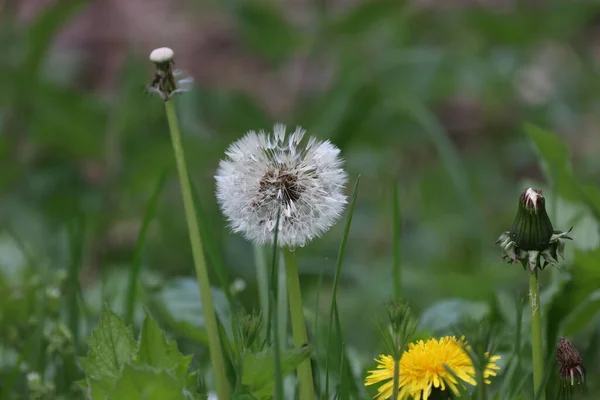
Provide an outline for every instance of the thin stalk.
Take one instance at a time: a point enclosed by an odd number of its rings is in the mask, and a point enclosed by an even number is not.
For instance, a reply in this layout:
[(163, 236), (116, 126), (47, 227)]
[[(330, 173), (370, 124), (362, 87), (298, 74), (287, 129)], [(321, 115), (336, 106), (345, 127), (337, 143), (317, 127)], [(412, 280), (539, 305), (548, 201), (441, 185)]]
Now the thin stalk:
[(167, 169), (164, 169), (158, 180), (145, 212), (141, 228), (136, 241), (129, 273), (129, 285), (125, 299), (125, 321), (127, 325), (133, 322), (137, 293), (138, 284), (142, 261), (142, 253), (145, 246), (148, 231), (156, 213), (159, 197), (166, 180), (167, 173)]
[(256, 272), (256, 276), (258, 288), (260, 306), (264, 316), (268, 316), (269, 282), (269, 276), (266, 258), (265, 253), (263, 247), (257, 244), (253, 244)]
[[(278, 320), (279, 316), (277, 312), (273, 312), (272, 308), (277, 301), (276, 297), (278, 293), (279, 284), (278, 275), (279, 270), (278, 267), (278, 239), (279, 229), (275, 229), (274, 240), (272, 251), (271, 266), (269, 286), (268, 311), (269, 321), (267, 329), (267, 338), (266, 342), (268, 343), (270, 339), (271, 330), (276, 331), (273, 333), (274, 355), (275, 369), (274, 373), (275, 383), (275, 387), (274, 400), (284, 400), (284, 388), (281, 358), (281, 344), (276, 330), (279, 323)], [(280, 218), (280, 207), (277, 212), (276, 225), (279, 228)]]
[[(278, 334), (273, 334), (274, 358), (275, 364), (274, 373), (275, 383), (274, 400), (284, 400), (284, 395), (283, 374), (281, 368), (281, 346), (280, 339)], [(272, 326), (278, 326), (278, 320), (279, 316), (277, 312), (273, 312), (272, 317), (273, 321)], [(274, 297), (272, 293), (270, 293), (270, 297)], [(271, 300), (275, 303), (275, 298)]]
[(209, 350), (218, 398), (224, 400), (229, 399), (229, 391), (216, 316), (214, 308), (202, 242), (191, 188), (175, 109), (172, 101), (165, 101), (165, 107), (180, 181), (182, 195), (197, 278), (199, 286), (209, 344)]
[[(306, 327), (304, 318), (299, 278), (295, 252), (285, 247), (284, 252), (285, 260), (289, 308), (290, 308), (293, 342), (295, 347), (299, 347), (308, 344)], [(299, 386), (299, 400), (314, 400), (315, 396), (310, 356), (298, 366), (297, 371)]]
[(399, 359), (395, 359), (394, 361), (394, 365), (393, 386), (393, 394), (392, 399), (394, 400), (398, 400), (399, 384), (400, 363)]
[(73, 341), (77, 347), (79, 343), (80, 323), (80, 314), (78, 296), (81, 289), (79, 278), (79, 269), (82, 263), (83, 256), (84, 240), (83, 238), (85, 233), (84, 222), (83, 217), (78, 214), (69, 230), (70, 262), (68, 273), (68, 296), (67, 311), (69, 327), (73, 336)]
[[(529, 282), (531, 317), (531, 332), (533, 368), (534, 394), (537, 399), (544, 400), (546, 399), (543, 386), (544, 374), (544, 361), (542, 341), (542, 334), (541, 317), (538, 276), (537, 271), (530, 273)], [(539, 396), (537, 392), (541, 392)]]
[(398, 301), (401, 297), (401, 288), (402, 284), (401, 275), (401, 265), (400, 258), (401, 260), (400, 245), (401, 236), (400, 225), (400, 212), (399, 207), (398, 188), (395, 180), (392, 184), (392, 207), (393, 245), (393, 278), (394, 298)]
[(288, 311), (288, 299), (286, 285), (285, 261), (283, 253), (280, 253), (279, 262), (277, 267), (278, 269), (278, 282), (277, 291), (278, 291), (276, 304), (278, 317), (278, 325), (275, 327), (276, 333), (279, 337), (279, 343), (284, 349), (287, 343)]

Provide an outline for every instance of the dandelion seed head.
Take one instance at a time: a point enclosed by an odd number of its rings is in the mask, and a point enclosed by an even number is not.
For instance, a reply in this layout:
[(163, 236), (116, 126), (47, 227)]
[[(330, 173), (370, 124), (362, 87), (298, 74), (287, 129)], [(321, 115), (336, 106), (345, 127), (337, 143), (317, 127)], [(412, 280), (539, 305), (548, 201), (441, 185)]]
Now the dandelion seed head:
[(311, 240), (327, 231), (339, 218), (347, 201), (343, 192), (347, 179), (339, 149), (328, 141), (321, 141), (311, 137), (305, 140), (305, 130), (299, 127), (288, 135), (284, 124), (276, 124), (272, 134), (251, 131), (228, 147), (225, 159), (221, 161), (216, 176), (218, 201), (234, 232), (242, 233), (247, 239), (262, 245), (273, 242), (278, 212), (280, 210), (278, 244), (283, 247), (303, 246)]

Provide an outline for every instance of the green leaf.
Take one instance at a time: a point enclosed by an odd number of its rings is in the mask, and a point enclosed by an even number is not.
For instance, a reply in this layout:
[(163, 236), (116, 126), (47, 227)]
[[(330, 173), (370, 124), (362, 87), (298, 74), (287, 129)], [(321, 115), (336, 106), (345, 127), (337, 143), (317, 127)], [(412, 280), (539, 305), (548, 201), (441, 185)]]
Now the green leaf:
[(185, 398), (183, 382), (179, 380), (171, 373), (165, 370), (159, 370), (144, 366), (138, 366), (126, 365), (121, 376), (116, 385), (114, 390), (110, 393), (110, 399), (133, 399), (156, 400), (184, 400)]
[[(197, 281), (192, 278), (177, 278), (170, 281), (156, 297), (154, 302), (160, 313), (162, 318), (166, 319), (171, 327), (180, 334), (185, 336), (200, 343), (207, 344), (208, 342), (204, 325), (203, 312)], [(219, 318), (225, 325), (229, 324), (230, 314), (228, 303), (225, 294), (220, 290), (212, 289), (213, 299), (216, 312)]]
[(140, 336), (140, 341), (138, 355), (135, 364), (140, 365), (145, 365), (149, 367), (160, 368), (170, 370), (178, 380), (185, 381), (192, 358), (191, 356), (185, 356), (179, 352), (176, 341), (168, 341), (165, 335), (161, 330), (156, 321), (148, 314), (143, 324)]
[(87, 357), (79, 360), (82, 367), (88, 377), (100, 380), (107, 378), (107, 382), (120, 377), (123, 365), (133, 360), (136, 351), (137, 345), (132, 336), (130, 329), (125, 326), (121, 318), (107, 307), (105, 307), (101, 316), (99, 324), (88, 341), (89, 347), (89, 351)]
[(85, 380), (82, 384), (84, 391), (88, 393), (89, 398), (93, 400), (103, 400), (107, 399), (110, 395), (114, 387), (114, 382), (107, 380), (109, 379), (99, 380), (88, 377), (87, 382)]
[(588, 295), (584, 301), (571, 312), (564, 322), (564, 336), (570, 336), (582, 331), (585, 328), (596, 321), (595, 317), (600, 309), (600, 290), (596, 290), (589, 295)]
[(598, 216), (600, 216), (600, 190), (597, 186), (593, 186), (583, 186), (583, 190), (587, 197), (590, 205), (593, 209), (597, 218), (600, 219)]
[(481, 302), (473, 302), (460, 299), (448, 299), (437, 303), (423, 312), (420, 321), (420, 329), (437, 333), (445, 332), (458, 325), (459, 323), (468, 319), (480, 321), (490, 313), (488, 304)]
[(565, 142), (555, 134), (546, 130), (530, 125), (526, 125), (525, 129), (542, 163), (543, 168), (547, 176), (553, 184), (554, 188), (563, 197), (568, 200), (575, 201), (582, 201), (582, 191), (578, 180), (573, 173), (571, 168), (570, 157), (571, 157), (569, 148)]
[[(253, 395), (259, 398), (264, 399), (270, 398), (272, 394), (274, 385), (274, 360), (273, 349), (267, 349), (258, 353), (246, 353), (242, 355), (242, 384), (250, 389)], [(281, 366), (283, 375), (287, 375), (296, 369), (296, 367), (310, 355), (312, 349), (311, 345), (306, 347), (282, 350), (281, 357)]]
[(290, 25), (281, 11), (273, 3), (253, 0), (242, 1), (236, 9), (239, 33), (250, 50), (258, 53), (273, 63), (281, 62), (294, 52), (298, 44), (299, 39), (294, 28)]

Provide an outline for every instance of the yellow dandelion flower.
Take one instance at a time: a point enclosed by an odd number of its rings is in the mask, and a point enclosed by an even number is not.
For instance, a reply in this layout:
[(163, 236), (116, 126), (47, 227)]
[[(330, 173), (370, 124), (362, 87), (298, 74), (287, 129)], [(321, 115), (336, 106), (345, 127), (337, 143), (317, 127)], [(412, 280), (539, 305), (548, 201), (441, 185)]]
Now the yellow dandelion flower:
[[(400, 360), (399, 399), (428, 400), (433, 390), (444, 391), (448, 388), (455, 394), (459, 395), (458, 386), (466, 383), (476, 386), (475, 371), (472, 361), (466, 351), (467, 347), (464, 337), (459, 339), (453, 336), (447, 336), (440, 339), (421, 340), (410, 344), (408, 349), (404, 352)], [(376, 361), (378, 365), (376, 370), (370, 371), (365, 381), (365, 387), (385, 381), (379, 388), (375, 399), (380, 400), (391, 398), (393, 389), (394, 361), (392, 356), (386, 355), (381, 355)], [(496, 376), (496, 371), (500, 369), (495, 363), (501, 356), (491, 356), (484, 372), (485, 382), (489, 384), (489, 377)], [(454, 376), (447, 370), (445, 366), (453, 372)], [(456, 380), (455, 375), (460, 381)]]

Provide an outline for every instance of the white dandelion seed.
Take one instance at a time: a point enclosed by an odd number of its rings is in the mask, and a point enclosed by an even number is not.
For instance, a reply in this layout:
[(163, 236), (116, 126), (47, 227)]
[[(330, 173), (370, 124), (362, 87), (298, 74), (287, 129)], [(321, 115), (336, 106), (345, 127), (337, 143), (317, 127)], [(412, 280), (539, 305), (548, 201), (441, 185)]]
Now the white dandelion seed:
[(311, 136), (303, 145), (305, 130), (299, 127), (291, 134), (287, 134), (285, 125), (275, 124), (273, 134), (251, 131), (239, 140), (230, 145), (226, 152), (227, 159), (221, 161), (216, 176), (217, 188), (216, 193), (221, 209), (229, 221), (232, 230), (243, 234), (248, 240), (261, 244), (273, 243), (278, 210), (281, 209), (279, 225), (278, 245), (292, 248), (303, 245), (327, 231), (339, 218), (347, 201), (343, 192), (348, 176), (342, 168), (343, 162), (339, 155), (340, 150), (328, 141), (321, 141)]

